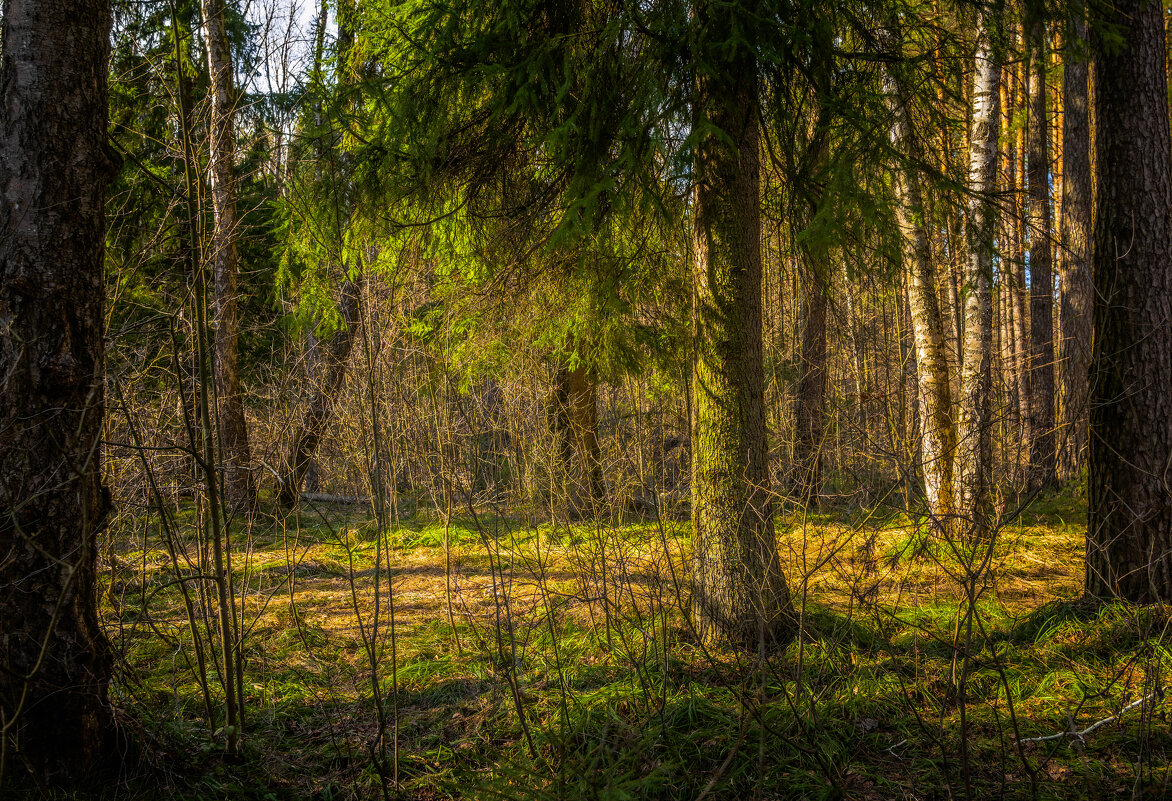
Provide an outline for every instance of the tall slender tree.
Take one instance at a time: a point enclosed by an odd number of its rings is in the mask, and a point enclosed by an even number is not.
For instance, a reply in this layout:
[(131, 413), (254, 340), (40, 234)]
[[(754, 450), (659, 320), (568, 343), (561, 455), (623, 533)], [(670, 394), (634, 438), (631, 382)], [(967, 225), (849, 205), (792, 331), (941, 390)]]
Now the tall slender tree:
[(1060, 337), (1058, 347), (1059, 389), (1058, 400), (1059, 430), (1058, 453), (1058, 477), (1065, 481), (1077, 476), (1085, 463), (1087, 436), (1089, 373), (1093, 300), (1090, 260), (1091, 230), (1091, 201), (1090, 124), (1088, 102), (1088, 70), (1084, 13), (1080, 8), (1073, 11), (1067, 27), (1064, 64), (1063, 169), (1061, 227), (1062, 248), (1059, 266)]
[(1052, 234), (1052, 208), (1050, 192), (1050, 145), (1047, 98), (1046, 32), (1040, 9), (1035, 9), (1025, 39), (1029, 54), (1029, 115), (1027, 128), (1030, 316), (1029, 368), (1030, 398), (1030, 481), (1036, 484), (1047, 484), (1053, 480), (1056, 460), (1054, 429), (1055, 415), (1054, 366)]
[(993, 247), (996, 230), (996, 219), (991, 201), (996, 188), (1000, 113), (999, 107), (1001, 66), (995, 49), (992, 12), (981, 10), (973, 80), (969, 162), (967, 224), (968, 256), (965, 269), (964, 315), (965, 319), (960, 399), (958, 404), (957, 509), (968, 520), (973, 532), (982, 536), (987, 534), (991, 509), (990, 494), (992, 459), (991, 444), (992, 318)]
[(1172, 602), (1172, 497), (1167, 484), (1172, 455), (1172, 279), (1168, 258), (1172, 251), (1172, 146), (1169, 130), (1164, 29), (1160, 5), (1146, 0), (1117, 0), (1106, 19), (1122, 41), (1100, 42), (1094, 57), (1096, 178), (1093, 267), (1094, 299), (1091, 378), (1086, 591), (1091, 596), (1142, 602)]
[(112, 715), (106, 698), (113, 659), (96, 617), (95, 581), (97, 542), (110, 502), (101, 482), (101, 441), (104, 409), (103, 264), (105, 190), (118, 164), (107, 145), (107, 76), (111, 19), (110, 0), (4, 0), (0, 76), (0, 642), (0, 754), (12, 754), (15, 746), (40, 785), (85, 787), (84, 780), (111, 756)]
[[(903, 270), (907, 273), (908, 303), (915, 348), (924, 481), (929, 513), (940, 527), (949, 525), (955, 512), (954, 457), (957, 441), (946, 341), (947, 334), (939, 300), (936, 266), (933, 262), (922, 197), (921, 178), (914, 166), (916, 147), (912, 134), (906, 91), (891, 67), (885, 67), (882, 78), (883, 92), (891, 117), (890, 139), (902, 161), (895, 177), (896, 219), (900, 235)], [(883, 30), (880, 39), (885, 48), (892, 49), (899, 38), (890, 30)]]
[(240, 219), (237, 212), (236, 151), (235, 143), (236, 95), (233, 63), (225, 16), (225, 0), (201, 0), (210, 84), (210, 177), (214, 222), (209, 251), (213, 274), (214, 369), (218, 432), (224, 468), (224, 500), (230, 511), (250, 510), (256, 498), (239, 370), (238, 240), (240, 235)]

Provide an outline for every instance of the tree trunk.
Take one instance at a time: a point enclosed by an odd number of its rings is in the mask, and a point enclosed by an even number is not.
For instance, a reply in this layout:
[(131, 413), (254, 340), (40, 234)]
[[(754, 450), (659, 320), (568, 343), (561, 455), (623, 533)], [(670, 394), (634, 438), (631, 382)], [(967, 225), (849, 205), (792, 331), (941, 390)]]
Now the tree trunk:
[(1017, 331), (1017, 302), (1016, 267), (1021, 258), (1017, 242), (1017, 157), (1016, 134), (1011, 128), (1017, 100), (1015, 67), (1003, 68), (1002, 83), (1002, 100), (1003, 120), (1006, 133), (1004, 137), (1005, 149), (1003, 153), (1004, 166), (1002, 177), (1003, 212), (1000, 216), (999, 255), (999, 287), (1002, 309), (1002, 368), (1006, 390), (1006, 441), (1017, 441), (1018, 426), (1023, 422), (1020, 406), (1024, 383), (1019, 360), (1019, 342)]
[(1077, 15), (1068, 28), (1064, 74), (1063, 170), (1062, 231), (1063, 250), (1059, 268), (1060, 308), (1059, 372), (1060, 386), (1058, 401), (1060, 440), (1058, 447), (1058, 478), (1069, 481), (1078, 475), (1084, 463), (1087, 435), (1087, 407), (1093, 299), (1090, 270), (1091, 209), (1090, 134), (1088, 107), (1088, 69), (1085, 50), (1085, 22)]
[[(323, 124), (323, 101), (320, 88), (324, 84), (322, 71), (325, 57), (325, 34), (328, 23), (328, 0), (321, 0), (315, 26), (314, 52), (312, 64), (311, 81), (316, 85), (318, 93), (314, 103), (314, 123), (316, 131), (314, 135), (314, 179), (321, 180), (326, 148), (325, 138), (320, 134)], [(304, 472), (304, 478), (288, 488), (288, 481), (295, 479), (290, 473), (280, 482), (279, 499), (282, 504), (287, 506), (296, 501), (298, 488), (302, 484), (306, 493), (320, 493), (321, 488), (318, 464), (313, 453), (310, 453)], [(307, 326), (305, 352), (306, 375), (312, 391), (316, 392), (323, 379), (329, 377), (323, 374), (322, 345), (316, 334), (316, 318)], [(293, 453), (298, 452), (297, 440), (295, 436)], [(316, 398), (316, 394), (311, 399), (311, 406)], [(348, 357), (349, 344), (346, 348)]]
[[(896, 176), (896, 219), (900, 230), (904, 268), (908, 272), (910, 313), (915, 342), (922, 443), (922, 464), (928, 511), (937, 525), (947, 525), (954, 514), (953, 462), (956, 446), (956, 433), (952, 417), (952, 402), (946, 342), (947, 335), (939, 304), (936, 268), (932, 261), (929, 237), (924, 225), (924, 209), (920, 194), (919, 177), (906, 161)], [(896, 149), (906, 155), (911, 156), (910, 126), (903, 91), (888, 68), (883, 72), (883, 88), (893, 121), (890, 137)], [(888, 41), (895, 38), (887, 34)]]
[(694, 561), (692, 605), (699, 635), (706, 639), (726, 639), (749, 648), (760, 641), (785, 641), (793, 636), (793, 613), (787, 585), (781, 570), (775, 535), (765, 420), (762, 350), (762, 286), (763, 272), (760, 212), (759, 140), (757, 109), (755, 56), (742, 50), (730, 54), (725, 43), (734, 39), (734, 13), (705, 0), (693, 3), (693, 23), (701, 35), (696, 58), (715, 67), (697, 76), (693, 111), (696, 130), (706, 130), (696, 151), (693, 257), (693, 334), (692, 505)]
[(224, 500), (228, 511), (249, 511), (255, 501), (248, 436), (239, 377), (238, 352), (239, 317), (237, 292), (239, 219), (237, 214), (235, 172), (235, 108), (234, 73), (225, 19), (224, 0), (201, 0), (212, 98), (210, 121), (210, 177), (214, 222), (209, 252), (213, 267), (214, 381), (215, 385), (218, 433), (224, 465)]
[(280, 502), (287, 507), (295, 505), (299, 498), (302, 484), (313, 461), (318, 445), (331, 416), (334, 401), (342, 384), (359, 321), (360, 301), (360, 288), (357, 282), (347, 278), (342, 282), (339, 310), (342, 326), (326, 343), (317, 342), (317, 373), (312, 395), (295, 432), (288, 462), (280, 481), (279, 496)]
[(827, 379), (827, 337), (826, 326), (829, 264), (823, 248), (819, 248), (817, 255), (809, 244), (802, 247), (807, 269), (805, 288), (805, 312), (801, 336), (801, 373), (795, 401), (795, 422), (796, 432), (794, 461), (797, 472), (798, 499), (806, 507), (817, 504), (821, 493), (821, 471), (825, 413), (825, 395)]
[(551, 427), (558, 441), (559, 460), (569, 482), (567, 502), (573, 515), (593, 517), (600, 513), (606, 501), (606, 496), (597, 431), (597, 384), (589, 375), (584, 364), (580, 363), (573, 369), (564, 366), (557, 369), (552, 405)]
[(0, 407), (0, 727), (7, 730), (0, 752), (17, 747), (39, 786), (91, 789), (93, 774), (110, 766), (113, 720), (106, 696), (113, 658), (96, 616), (96, 542), (110, 503), (101, 482), (101, 441), (104, 409), (103, 268), (105, 190), (117, 167), (106, 144), (108, 59), (111, 16), (109, 0), (6, 0), (3, 5), (3, 61), (0, 70)]
[[(1025, 198), (1026, 150), (1024, 132), (1020, 131), (1012, 138), (1015, 143), (1015, 182), (1012, 186), (1013, 257), (1007, 266), (1010, 277), (1010, 298), (1013, 305), (1013, 336), (1016, 343), (1016, 358), (1015, 371), (1018, 387), (1018, 413), (1021, 423), (1021, 438), (1017, 441), (1024, 445), (1015, 456), (1015, 476), (1021, 479), (1022, 449), (1028, 466), (1029, 444), (1032, 440), (1032, 422), (1033, 394), (1029, 364), (1029, 308), (1025, 278), (1025, 232), (1028, 227)], [(1017, 99), (1023, 109), (1028, 105), (1028, 70), (1023, 62), (1019, 68), (1017, 84), (1020, 88)]]
[(969, 191), (967, 225), (968, 255), (966, 266), (964, 302), (965, 317), (960, 400), (958, 405), (957, 506), (973, 535), (984, 538), (988, 533), (991, 515), (991, 397), (993, 248), (997, 222), (991, 201), (997, 185), (998, 142), (999, 136), (1000, 65), (992, 46), (992, 20), (983, 12), (975, 59), (969, 162)]
[(900, 383), (901, 405), (901, 435), (903, 439), (902, 451), (904, 475), (903, 495), (906, 508), (910, 511), (919, 495), (918, 488), (922, 471), (922, 439), (920, 435), (921, 428), (919, 420), (919, 374), (915, 350), (914, 326), (911, 321), (909, 278), (905, 269), (900, 269), (898, 277), (901, 377)]
[(1044, 25), (1039, 21), (1034, 23), (1027, 37), (1030, 56), (1029, 120), (1027, 129), (1030, 256), (1029, 261), (1030, 285), (1030, 360), (1029, 365), (1031, 396), (1030, 480), (1033, 485), (1047, 485), (1053, 482), (1056, 462), (1054, 427), (1055, 418), (1053, 304), (1053, 271), (1052, 267), (1050, 177)]
[(1172, 283), (1168, 260), (1172, 249), (1172, 163), (1165, 72), (1165, 44), (1160, 5), (1143, 0), (1117, 0), (1111, 18), (1123, 40), (1100, 48), (1095, 55), (1096, 196), (1093, 267), (1094, 304), (1090, 412), (1088, 537), (1086, 587), (1088, 595), (1142, 603), (1172, 601), (1172, 498), (1167, 485), (1172, 453)]

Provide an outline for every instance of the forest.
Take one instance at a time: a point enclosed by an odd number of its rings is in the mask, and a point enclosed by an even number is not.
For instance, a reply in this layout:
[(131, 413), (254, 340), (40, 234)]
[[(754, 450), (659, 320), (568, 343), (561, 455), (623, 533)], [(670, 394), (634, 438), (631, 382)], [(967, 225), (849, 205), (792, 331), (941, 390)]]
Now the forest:
[(0, 44), (0, 798), (381, 801), (453, 799), (762, 800), (1172, 799), (1172, 741), (1164, 669), (1172, 670), (1172, 3), (1149, 0), (2, 0)]

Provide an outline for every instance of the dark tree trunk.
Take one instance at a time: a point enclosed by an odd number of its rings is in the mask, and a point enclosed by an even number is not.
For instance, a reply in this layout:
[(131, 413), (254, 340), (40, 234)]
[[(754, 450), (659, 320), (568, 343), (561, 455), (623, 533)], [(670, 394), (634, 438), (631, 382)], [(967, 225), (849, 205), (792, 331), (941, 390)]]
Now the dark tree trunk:
[(826, 328), (828, 284), (827, 277), (829, 266), (824, 253), (815, 254), (808, 245), (802, 249), (807, 267), (805, 298), (801, 345), (801, 373), (795, 401), (795, 418), (796, 434), (794, 458), (799, 499), (803, 505), (817, 504), (821, 493), (821, 472), (824, 429), (827, 355), (827, 335)]
[(1093, 307), (1090, 262), (1091, 215), (1090, 130), (1088, 107), (1088, 68), (1085, 49), (1085, 22), (1077, 16), (1068, 28), (1064, 69), (1062, 237), (1063, 249), (1059, 264), (1060, 332), (1058, 359), (1060, 380), (1058, 410), (1061, 423), (1058, 447), (1058, 478), (1068, 480), (1078, 475), (1084, 463), (1087, 438), (1087, 405)]
[[(999, 249), (1000, 253), (999, 290), (1001, 296), (1002, 368), (1006, 390), (1007, 415), (1006, 438), (1011, 452), (1019, 438), (1020, 427), (1028, 423), (1026, 392), (1021, 345), (1021, 335), (1024, 329), (1020, 324), (1018, 308), (1023, 306), (1019, 278), (1021, 273), (1020, 218), (1018, 209), (1017, 134), (1012, 131), (1012, 122), (1017, 109), (1017, 69), (1014, 65), (1003, 69), (1002, 84), (1003, 128), (1009, 133), (1002, 138), (1006, 146), (1003, 155), (1004, 167), (1001, 178), (1003, 205), (1000, 217)], [(1016, 463), (1016, 455), (1006, 454)]]
[(584, 364), (579, 363), (576, 368), (560, 367), (556, 373), (551, 422), (551, 426), (558, 440), (559, 460), (569, 479), (568, 502), (573, 515), (577, 517), (598, 515), (607, 501), (597, 431), (597, 384), (589, 375)]
[(1139, 602), (1172, 602), (1172, 494), (1168, 490), (1168, 473), (1172, 458), (1172, 277), (1168, 264), (1172, 248), (1172, 162), (1165, 74), (1165, 41), (1160, 5), (1144, 0), (1117, 0), (1111, 20), (1122, 35), (1122, 47), (1113, 42), (1099, 49), (1095, 57), (1096, 194), (1093, 267), (1094, 300), (1090, 414), (1088, 538), (1086, 588), (1088, 595)]
[(319, 443), (332, 414), (334, 401), (343, 382), (359, 321), (360, 299), (360, 286), (350, 278), (342, 282), (339, 311), (342, 327), (326, 342), (316, 344), (316, 375), (310, 400), (295, 431), (289, 458), (280, 482), (279, 499), (284, 506), (292, 506), (297, 503), (302, 485), (312, 464)]
[(700, 0), (692, 5), (694, 30), (701, 32), (695, 57), (713, 67), (710, 73), (698, 74), (693, 112), (697, 128), (716, 127), (722, 134), (705, 133), (696, 152), (693, 282), (694, 359), (692, 377), (692, 506), (694, 559), (692, 604), (698, 632), (705, 639), (725, 639), (743, 646), (789, 639), (793, 634), (792, 606), (780, 564), (774, 526), (765, 419), (762, 341), (762, 253), (760, 211), (759, 141), (755, 59), (744, 48), (730, 54), (726, 42), (734, 40), (734, 11)]
[(1045, 485), (1053, 482), (1056, 462), (1054, 427), (1055, 420), (1052, 244), (1051, 240), (1052, 216), (1049, 179), (1049, 130), (1047, 114), (1045, 27), (1040, 21), (1033, 25), (1027, 37), (1030, 56), (1029, 118), (1027, 131), (1030, 252), (1029, 262), (1030, 284), (1030, 382), (1031, 412), (1030, 473), (1031, 483)]
[(209, 250), (213, 268), (214, 377), (219, 441), (224, 467), (224, 502), (229, 511), (250, 511), (255, 501), (255, 488), (251, 470), (250, 450), (239, 374), (238, 351), (239, 315), (237, 294), (239, 219), (237, 214), (235, 168), (235, 111), (234, 72), (225, 20), (224, 0), (203, 0), (202, 5), (211, 88), (210, 151), (210, 172), (214, 217), (214, 226)]
[(3, 5), (3, 62), (0, 71), (0, 425), (0, 713), (11, 768), (14, 745), (40, 785), (86, 788), (86, 778), (108, 765), (113, 728), (107, 697), (113, 659), (96, 617), (95, 576), (96, 539), (106, 517), (109, 497), (99, 482), (103, 412), (103, 258), (105, 189), (117, 166), (106, 145), (110, 5), (108, 0), (6, 0)]

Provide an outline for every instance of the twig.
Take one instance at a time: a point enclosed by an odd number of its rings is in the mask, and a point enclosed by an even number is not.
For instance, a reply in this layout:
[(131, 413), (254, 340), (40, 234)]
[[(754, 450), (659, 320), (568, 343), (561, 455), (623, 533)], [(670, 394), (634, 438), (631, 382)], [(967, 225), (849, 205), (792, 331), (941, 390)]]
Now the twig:
[(1109, 716), (1094, 723), (1080, 731), (1065, 731), (1050, 735), (1022, 739), (1020, 742), (1027, 743), (1031, 742), (1035, 743), (1059, 740), (1068, 737), (1073, 737), (1082, 740), (1087, 735), (1107, 724), (1119, 719), (1125, 714), (1133, 709), (1162, 696), (1162, 691), (1157, 691), (1143, 697), (1122, 708), (1118, 714)]

